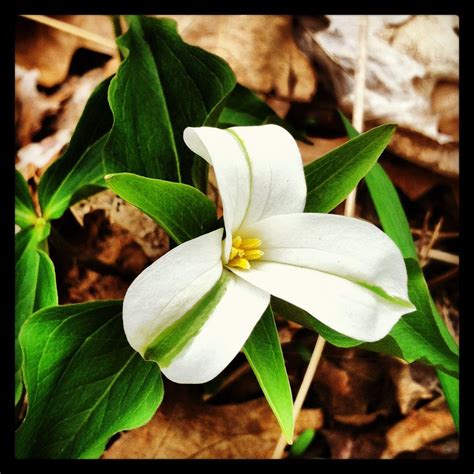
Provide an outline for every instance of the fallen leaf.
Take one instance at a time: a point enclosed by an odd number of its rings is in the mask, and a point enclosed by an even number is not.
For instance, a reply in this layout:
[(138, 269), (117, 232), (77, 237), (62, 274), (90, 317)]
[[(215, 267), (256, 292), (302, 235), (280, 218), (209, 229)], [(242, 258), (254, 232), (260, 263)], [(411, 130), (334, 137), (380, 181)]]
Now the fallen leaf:
[(407, 196), (414, 202), (430, 191), (436, 186), (444, 182), (446, 179), (431, 171), (414, 165), (403, 160), (397, 159), (390, 160), (384, 159), (381, 163), (387, 173), (394, 184)]
[(371, 423), (377, 418), (387, 416), (393, 403), (393, 388), (387, 375), (386, 366), (388, 361), (374, 354), (356, 349), (339, 349), (331, 347), (322, 358), (313, 384), (312, 389), (319, 399), (326, 412), (330, 414), (333, 419), (341, 423), (356, 426), (361, 426)]
[[(433, 398), (437, 382), (433, 383), (433, 377), (430, 381), (425, 379), (425, 384), (422, 384), (415, 380), (411, 366), (401, 361), (394, 359), (394, 363), (390, 367), (389, 372), (395, 386), (397, 400), (401, 413), (405, 415), (409, 413), (414, 408), (416, 404), (422, 400), (428, 400)], [(436, 375), (433, 376), (436, 382)]]
[[(15, 38), (15, 58), (19, 64), (28, 69), (36, 69), (40, 70), (39, 83), (44, 86), (51, 87), (60, 83), (66, 79), (73, 54), (80, 48), (85, 48), (115, 57), (118, 53), (109, 46), (83, 39), (79, 37), (36, 22), (26, 18), (18, 17), (16, 25)], [(64, 22), (94, 33), (112, 41), (114, 40), (113, 26), (110, 17), (103, 15), (60, 15), (52, 17)]]
[(403, 452), (409, 451), (411, 452), (416, 451), (428, 444), (454, 434), (456, 431), (451, 414), (445, 402), (440, 403), (440, 399), (436, 399), (428, 405), (418, 410), (414, 411), (387, 431), (387, 446), (380, 457), (387, 459), (393, 458)]
[(327, 139), (318, 137), (307, 137), (312, 143), (312, 145), (301, 142), (297, 142), (302, 158), (304, 165), (308, 164), (323, 156), (330, 151), (348, 141), (347, 137), (340, 137)]
[(38, 85), (39, 71), (36, 69), (27, 69), (17, 64), (15, 66), (15, 119), (16, 139), (19, 146), (23, 146), (30, 143), (34, 134), (38, 132), (41, 128), (43, 120), (46, 116), (54, 114), (59, 109), (60, 101), (53, 97), (49, 97), (38, 91)]
[[(456, 30), (458, 26), (458, 17), (451, 15), (371, 15), (368, 24), (368, 54), (366, 74), (365, 103), (365, 119), (375, 125), (391, 121), (398, 124), (397, 133), (388, 148), (396, 154), (445, 176), (457, 176), (459, 172), (458, 118), (459, 40)], [(327, 76), (340, 107), (347, 114), (352, 113), (354, 93), (354, 79), (359, 41), (360, 16), (330, 15), (323, 19), (311, 17), (303, 18), (297, 31), (300, 46), (318, 65), (321, 76)]]
[[(265, 399), (261, 398), (243, 403), (215, 406), (199, 402), (196, 396), (190, 399), (184, 386), (176, 387), (172, 386), (167, 390), (165, 400), (151, 421), (143, 427), (123, 434), (103, 455), (104, 459), (237, 459), (247, 458), (265, 459), (270, 457), (281, 434), (278, 424)], [(324, 422), (321, 409), (303, 409), (297, 422), (295, 431), (296, 435), (308, 428), (319, 429)]]
[(27, 180), (34, 176), (38, 170), (41, 170), (46, 167), (59, 156), (61, 151), (67, 143), (69, 143), (72, 132), (71, 130), (61, 130), (37, 142), (31, 143), (21, 148), (17, 153), (17, 162), (16, 167)]
[(80, 201), (69, 208), (79, 224), (83, 225), (85, 216), (97, 210), (104, 210), (107, 217), (111, 224), (115, 224), (124, 229), (132, 235), (134, 240), (139, 244), (147, 256), (154, 260), (164, 254), (168, 249), (168, 238), (164, 231), (149, 217), (137, 208), (125, 201), (109, 190), (105, 190)]
[(239, 83), (255, 91), (267, 94), (274, 94), (278, 97), (294, 101), (309, 102), (316, 92), (316, 76), (309, 60), (297, 47), (292, 32), (292, 20), (291, 16), (267, 15), (169, 15), (178, 22), (178, 30), (186, 42), (199, 46), (208, 51), (220, 56), (228, 62), (236, 75)]
[(373, 430), (370, 432), (360, 432), (352, 430), (335, 429), (323, 429), (322, 433), (330, 449), (331, 459), (375, 459), (379, 458), (385, 446), (385, 439), (383, 431), (377, 430)]
[[(77, 124), (87, 101), (98, 83), (114, 72), (118, 64), (115, 60), (111, 60), (102, 68), (96, 68), (79, 77), (74, 76), (69, 79), (53, 94), (49, 96), (39, 93), (33, 80), (38, 75), (33, 71), (27, 71), (19, 67), (18, 71), (24, 71), (22, 78), (28, 79), (26, 84), (16, 90), (16, 102), (19, 106), (18, 129), (22, 135), (23, 145), (17, 152), (17, 168), (27, 180), (36, 175), (41, 175), (45, 168), (57, 158), (64, 146), (68, 143)], [(50, 125), (52, 133), (38, 142), (31, 142), (34, 133), (40, 130), (43, 119), (47, 114), (54, 118)], [(25, 95), (25, 87), (31, 91)], [(32, 123), (36, 125), (31, 129)]]
[(454, 142), (441, 145), (434, 140), (419, 134), (402, 128), (398, 128), (389, 146), (389, 150), (395, 154), (416, 164), (422, 166), (442, 175), (449, 177), (459, 177), (459, 144)]

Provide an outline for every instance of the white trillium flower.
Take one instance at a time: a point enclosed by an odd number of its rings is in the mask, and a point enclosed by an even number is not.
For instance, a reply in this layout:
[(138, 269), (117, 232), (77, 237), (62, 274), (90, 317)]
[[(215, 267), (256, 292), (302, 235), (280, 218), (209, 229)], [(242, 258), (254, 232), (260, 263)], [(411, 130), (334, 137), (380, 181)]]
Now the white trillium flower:
[(222, 128), (186, 128), (183, 139), (189, 148), (213, 166), (223, 206), (225, 230), (219, 229), (186, 242), (170, 251), (143, 271), (130, 286), (124, 299), (123, 312), (124, 330), (130, 345), (146, 359), (156, 360), (166, 377), (178, 383), (204, 383), (214, 378), (229, 364), (243, 346), (274, 295), (301, 308), (334, 330), (361, 341), (376, 341), (386, 336), (401, 316), (415, 310), (407, 295), (407, 273), (401, 253), (391, 239), (374, 225), (359, 219), (327, 214), (303, 213), (307, 191), (301, 156), (295, 141), (287, 131), (276, 125)]

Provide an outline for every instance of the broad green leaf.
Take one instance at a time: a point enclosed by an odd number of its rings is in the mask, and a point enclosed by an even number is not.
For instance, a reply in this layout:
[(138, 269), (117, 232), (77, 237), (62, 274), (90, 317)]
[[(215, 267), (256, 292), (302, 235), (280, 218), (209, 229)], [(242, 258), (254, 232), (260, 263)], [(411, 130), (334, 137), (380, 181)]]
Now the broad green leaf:
[(305, 212), (329, 212), (342, 202), (359, 182), (371, 169), (389, 142), (395, 130), (395, 125), (387, 124), (375, 128), (355, 138), (331, 151), (319, 159), (305, 166), (305, 175), (308, 188)]
[(287, 442), (291, 444), (293, 440), (294, 424), (292, 395), (276, 325), (270, 305), (257, 324), (243, 348), (244, 352), (266, 398), (280, 425)]
[(176, 23), (172, 20), (133, 16), (128, 18), (129, 30), (116, 41), (126, 58), (122, 63), (109, 89), (109, 101), (114, 117), (114, 124), (104, 150), (104, 165), (107, 173), (130, 172), (143, 176), (171, 181), (179, 181), (192, 184), (193, 153), (186, 146), (182, 137), (184, 129), (189, 126), (216, 125), (224, 100), (235, 86), (235, 76), (227, 64), (221, 59), (201, 49), (184, 43), (176, 31)]
[(237, 84), (225, 102), (225, 106), (219, 118), (218, 127), (225, 128), (232, 126), (245, 126), (269, 124), (269, 123), (281, 126), (291, 133), (295, 139), (311, 144), (311, 142), (307, 139), (303, 133), (297, 130), (276, 114), (271, 107), (270, 107), (252, 91), (242, 85)]
[(19, 225), (22, 228), (34, 225), (37, 217), (28, 187), (27, 183), (19, 171), (15, 169), (15, 223)]
[(163, 388), (160, 372), (155, 363), (147, 363), (129, 346), (123, 331), (120, 301), (102, 301), (54, 307), (37, 312), (24, 324), (19, 338), (24, 357), (24, 372), (29, 404), (25, 420), (16, 433), (16, 458), (48, 458), (53, 459), (96, 458), (101, 455), (110, 437), (119, 431), (137, 428), (150, 420), (162, 400)]
[(18, 340), (19, 333), (23, 324), (36, 310), (57, 304), (57, 293), (54, 266), (47, 254), (36, 247), (44, 235), (44, 230), (30, 227), (16, 234), (15, 249), (16, 258), (15, 271), (15, 405), (20, 400), (23, 388), (22, 377), (22, 356)]
[[(414, 273), (420, 283), (417, 293), (421, 300), (420, 304), (412, 300), (418, 309), (417, 314), (421, 307), (426, 312), (425, 319), (429, 320), (429, 326), (432, 326), (433, 320), (437, 326), (447, 346), (454, 354), (458, 355), (458, 348), (452, 336), (441, 319), (427, 287), (421, 269), (418, 265), (416, 252), (406, 216), (395, 188), (381, 166), (377, 163), (366, 178), (368, 188), (385, 232), (390, 236), (399, 247), (405, 259), (411, 259), (416, 263), (417, 267)], [(444, 393), (456, 426), (459, 427), (459, 381), (454, 377), (438, 369), (437, 373)], [(354, 129), (344, 115), (340, 114), (349, 137), (358, 136), (358, 131)], [(411, 266), (415, 267), (413, 261)]]
[(108, 186), (123, 199), (137, 207), (157, 222), (172, 238), (178, 244), (194, 238), (217, 228), (217, 218), (215, 205), (202, 193), (194, 187), (184, 184), (143, 177), (130, 173), (108, 174), (105, 180)]
[[(76, 195), (84, 187), (90, 185), (104, 185), (103, 180), (104, 173), (102, 159), (102, 152), (106, 134), (112, 126), (112, 117), (107, 100), (107, 91), (111, 78), (111, 76), (96, 87), (86, 105), (69, 144), (64, 154), (47, 169), (40, 182), (38, 190), (39, 199), (44, 218), (48, 220), (59, 218), (69, 206), (77, 200)], [(80, 197), (86, 197), (83, 193)]]
[(294, 457), (301, 456), (305, 452), (313, 440), (315, 436), (316, 432), (314, 429), (306, 429), (301, 433), (295, 441), (292, 447), (291, 445), (290, 452), (291, 456), (296, 456)]

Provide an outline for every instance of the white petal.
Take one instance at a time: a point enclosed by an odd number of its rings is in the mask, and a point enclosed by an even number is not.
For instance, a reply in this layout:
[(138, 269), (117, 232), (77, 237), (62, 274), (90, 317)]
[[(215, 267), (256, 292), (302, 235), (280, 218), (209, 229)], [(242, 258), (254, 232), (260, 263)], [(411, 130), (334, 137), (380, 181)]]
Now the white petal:
[(246, 342), (254, 327), (269, 304), (270, 295), (225, 270), (228, 280), (226, 290), (200, 331), (172, 361), (169, 366), (161, 368), (165, 376), (176, 383), (204, 383), (214, 378), (229, 364)]
[(224, 130), (208, 127), (193, 128), (189, 127), (184, 130), (183, 138), (186, 144), (192, 151), (203, 158), (214, 167), (216, 177), (223, 206), (226, 239), (224, 253), (225, 259), (229, 255), (231, 246), (232, 234), (240, 227), (248, 205), (250, 190), (250, 182), (249, 167), (247, 161), (240, 145), (233, 135)]
[(303, 212), (306, 199), (306, 186), (301, 155), (294, 139), (285, 129), (279, 126), (270, 124), (265, 126), (235, 127), (229, 129), (238, 136), (245, 149), (250, 168), (251, 178), (250, 199), (248, 208), (242, 225), (243, 227), (274, 215)]
[(123, 319), (125, 334), (131, 346), (143, 355), (149, 344), (167, 327), (178, 319), (187, 311), (207, 292), (212, 288), (219, 279), (223, 271), (221, 258), (222, 248), (221, 242), (223, 233), (223, 229), (219, 229), (182, 244), (170, 251), (147, 268), (136, 278), (128, 289), (124, 299), (123, 310)]
[(251, 269), (247, 271), (231, 270), (252, 284), (266, 291), (303, 309), (328, 326), (345, 335), (359, 340), (369, 342), (381, 339), (387, 334), (403, 314), (411, 311), (407, 308), (391, 302), (379, 296), (373, 292), (357, 284), (337, 276), (311, 269), (278, 263), (254, 261)]
[(392, 296), (408, 301), (406, 268), (399, 249), (390, 238), (373, 224), (359, 219), (327, 214), (304, 213), (272, 217), (254, 224), (248, 228), (245, 236), (262, 239), (263, 260), (288, 264), (314, 269), (343, 277), (350, 280), (363, 282), (380, 287)]
[(213, 166), (223, 204), (226, 238), (224, 254), (226, 263), (230, 250), (232, 234), (248, 225), (273, 215), (303, 212), (306, 198), (306, 185), (301, 156), (295, 140), (284, 128), (274, 125), (263, 126), (235, 127), (225, 130), (206, 127), (184, 129), (184, 140), (188, 147), (206, 160)]

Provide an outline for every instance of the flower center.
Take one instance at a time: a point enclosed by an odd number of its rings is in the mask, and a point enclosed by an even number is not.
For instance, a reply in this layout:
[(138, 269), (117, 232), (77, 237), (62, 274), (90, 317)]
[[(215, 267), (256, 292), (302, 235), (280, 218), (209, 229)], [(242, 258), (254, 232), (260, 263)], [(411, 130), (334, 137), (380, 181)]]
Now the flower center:
[(264, 254), (264, 252), (258, 249), (262, 244), (262, 240), (254, 238), (248, 239), (243, 239), (239, 236), (235, 236), (232, 241), (232, 246), (228, 264), (229, 267), (235, 267), (246, 270), (250, 269), (251, 265), (248, 261), (260, 259)]

